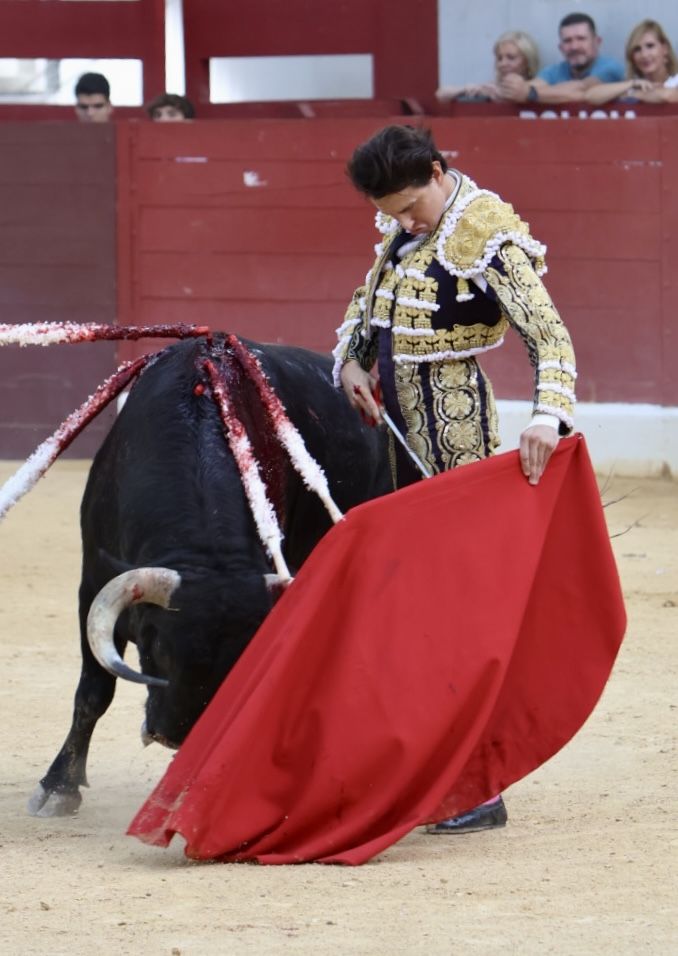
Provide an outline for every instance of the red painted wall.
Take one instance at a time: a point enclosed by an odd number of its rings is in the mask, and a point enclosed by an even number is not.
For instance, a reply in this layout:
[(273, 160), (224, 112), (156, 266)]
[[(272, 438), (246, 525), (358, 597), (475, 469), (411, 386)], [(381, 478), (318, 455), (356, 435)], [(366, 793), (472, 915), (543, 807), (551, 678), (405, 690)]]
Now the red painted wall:
[(432, 96), (438, 84), (437, 0), (338, 0), (321, 4), (316, 0), (250, 0), (246, 3), (216, 3), (212, 0), (184, 0), (184, 30), (187, 96), (197, 104), (200, 117), (220, 115), (221, 107), (209, 105), (208, 63), (211, 57), (227, 57), (358, 54), (372, 53), (374, 60), (374, 98), (378, 99)]
[[(375, 234), (371, 206), (351, 189), (343, 172), (347, 156), (384, 118), (321, 120), (221, 120), (180, 125), (127, 121), (104, 125), (7, 123), (0, 125), (0, 290), (4, 322), (60, 321), (199, 322), (258, 339), (288, 341), (329, 352), (349, 297), (370, 266)], [(547, 284), (573, 335), (578, 356), (580, 401), (678, 403), (678, 323), (675, 306), (678, 276), (678, 116), (610, 121), (429, 118), (437, 140), (454, 164), (513, 203), (549, 248)], [(0, 457), (25, 456), (59, 424), (115, 366), (113, 345), (0, 349)], [(484, 358), (500, 397), (530, 397), (532, 372), (516, 335), (504, 347)], [(97, 447), (105, 422), (79, 437), (73, 451), (83, 457)], [(119, 349), (124, 358), (138, 350), (131, 345)]]
[[(115, 130), (112, 124), (1, 123), (0, 132), (0, 322), (17, 324), (48, 321), (114, 322), (116, 317), (115, 204)], [(0, 348), (0, 458), (26, 457), (82, 402), (115, 367), (114, 344), (104, 342), (86, 345)], [(107, 412), (74, 441), (70, 454), (85, 458), (94, 453), (111, 421)]]
[[(678, 405), (678, 363), (675, 349), (678, 326), (673, 303), (678, 292), (678, 250), (669, 238), (677, 236), (678, 197), (673, 186), (678, 174), (678, 116), (657, 119), (536, 121), (504, 119), (433, 122), (432, 127), (439, 143), (459, 154), (452, 160), (482, 183), (511, 201), (549, 249), (546, 283), (575, 340), (580, 375), (576, 390), (581, 401), (626, 401)], [(503, 394), (518, 395), (518, 367), (513, 363), (498, 378)], [(488, 369), (502, 359), (492, 356)]]
[[(46, 58), (51, 59), (74, 58), (128, 58), (143, 60), (143, 97), (144, 103), (165, 89), (164, 0), (101, 0), (94, 2), (82, 0), (0, 0), (0, 58)], [(75, 118), (70, 107), (35, 104), (0, 104), (0, 120)], [(120, 117), (129, 111), (122, 110)]]
[[(125, 322), (183, 321), (205, 323), (256, 338), (298, 343), (328, 351), (352, 290), (366, 274), (376, 237), (370, 205), (351, 189), (342, 170), (354, 146), (386, 120), (231, 120), (176, 126), (119, 124), (119, 204), (122, 226), (119, 236), (120, 317)], [(678, 247), (669, 238), (678, 235), (678, 117), (612, 121), (429, 118), (437, 141), (458, 167), (514, 204), (538, 238), (549, 245), (547, 285), (575, 340), (580, 370), (578, 394), (581, 401), (621, 401), (678, 404), (675, 301), (678, 272)], [(532, 377), (516, 335), (513, 342), (485, 360), (501, 397), (529, 397)]]

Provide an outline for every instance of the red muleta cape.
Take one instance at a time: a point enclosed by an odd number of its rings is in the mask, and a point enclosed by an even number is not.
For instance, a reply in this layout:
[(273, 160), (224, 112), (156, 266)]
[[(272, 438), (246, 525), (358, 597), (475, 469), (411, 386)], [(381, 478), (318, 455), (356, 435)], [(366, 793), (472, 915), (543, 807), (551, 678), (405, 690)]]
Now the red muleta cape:
[(460, 813), (495, 795), (545, 762), (570, 740), (590, 714), (608, 678), (625, 630), (624, 606), (598, 490), (583, 438), (561, 440), (537, 488), (527, 484), (515, 451), (454, 470), (355, 508), (320, 541), (193, 729), (127, 832), (149, 843), (165, 847), (176, 832), (184, 837), (189, 858), (274, 864), (309, 862), (362, 864), (419, 825)]

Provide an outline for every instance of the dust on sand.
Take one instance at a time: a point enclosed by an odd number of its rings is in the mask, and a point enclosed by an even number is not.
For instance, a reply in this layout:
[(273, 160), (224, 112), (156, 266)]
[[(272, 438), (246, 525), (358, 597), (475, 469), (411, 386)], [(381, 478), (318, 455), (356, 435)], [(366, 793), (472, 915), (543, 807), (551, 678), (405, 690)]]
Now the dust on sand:
[[(627, 603), (629, 626), (621, 654), (601, 702), (583, 730), (555, 759), (506, 793), (510, 819), (505, 830), (457, 837), (431, 837), (417, 830), (374, 861), (360, 868), (315, 865), (276, 867), (195, 864), (184, 860), (180, 839), (164, 852), (124, 836), (126, 826), (161, 774), (171, 756), (159, 747), (141, 748), (142, 688), (120, 682), (114, 702), (94, 734), (89, 762), (90, 784), (77, 817), (53, 820), (31, 819), (24, 810), (27, 798), (59, 749), (69, 726), (79, 664), (76, 600), (80, 557), (77, 514), (87, 463), (65, 462), (57, 466), (9, 515), (0, 529), (2, 582), (0, 660), (2, 671), (2, 785), (0, 793), (0, 950), (9, 956), (80, 954), (252, 954), (286, 953), (397, 954), (629, 954), (677, 952), (676, 913), (675, 755), (672, 749), (677, 713), (674, 696), (678, 629), (678, 484), (660, 480), (614, 480), (603, 498), (623, 498), (605, 510), (614, 544)], [(13, 463), (1, 462), (0, 480), (12, 474)]]

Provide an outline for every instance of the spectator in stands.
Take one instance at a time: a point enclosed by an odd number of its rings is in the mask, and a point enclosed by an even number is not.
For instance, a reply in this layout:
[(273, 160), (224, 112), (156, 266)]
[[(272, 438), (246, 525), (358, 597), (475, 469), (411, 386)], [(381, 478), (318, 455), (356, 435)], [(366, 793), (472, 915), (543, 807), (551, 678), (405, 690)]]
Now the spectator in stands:
[(104, 123), (109, 121), (113, 112), (113, 107), (110, 100), (110, 86), (106, 77), (101, 73), (89, 72), (80, 76), (75, 87), (76, 104), (75, 108), (78, 119), (82, 122)]
[(599, 84), (586, 91), (585, 101), (596, 106), (620, 98), (644, 102), (678, 102), (678, 60), (669, 39), (661, 25), (655, 21), (647, 19), (637, 25), (631, 32), (627, 41), (625, 51), (628, 79), (619, 82)]
[(542, 69), (534, 80), (529, 81), (514, 74), (507, 75), (500, 83), (500, 91), (502, 98), (522, 103), (533, 101), (554, 104), (580, 100), (587, 89), (599, 83), (616, 82), (624, 78), (623, 65), (615, 60), (600, 55), (601, 38), (597, 34), (595, 23), (587, 13), (572, 13), (563, 18), (559, 25), (559, 48), (564, 58), (561, 62)]
[(493, 47), (495, 62), (495, 79), (493, 83), (477, 84), (468, 84), (461, 86), (444, 86), (437, 89), (436, 96), (442, 103), (456, 99), (491, 100), (495, 101), (502, 99), (499, 86), (504, 77), (513, 73), (529, 81), (535, 77), (539, 67), (539, 54), (536, 42), (530, 35), (522, 31), (509, 31), (502, 34), (496, 41)]
[(165, 92), (156, 97), (147, 104), (145, 108), (147, 113), (151, 120), (159, 122), (181, 122), (195, 118), (195, 110), (193, 104), (184, 96)]

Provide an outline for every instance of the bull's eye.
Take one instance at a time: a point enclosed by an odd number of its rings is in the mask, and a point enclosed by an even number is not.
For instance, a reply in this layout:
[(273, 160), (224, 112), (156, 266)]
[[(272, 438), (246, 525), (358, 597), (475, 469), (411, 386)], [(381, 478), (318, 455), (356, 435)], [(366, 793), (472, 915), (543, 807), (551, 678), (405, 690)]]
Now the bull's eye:
[(167, 663), (167, 653), (164, 639), (156, 626), (152, 623), (145, 623), (140, 629), (138, 637), (138, 648), (141, 660), (153, 669), (158, 669), (162, 670)]
[(155, 639), (157, 632), (157, 627), (151, 623), (145, 623), (140, 630), (139, 641), (144, 650), (150, 650), (150, 646)]

